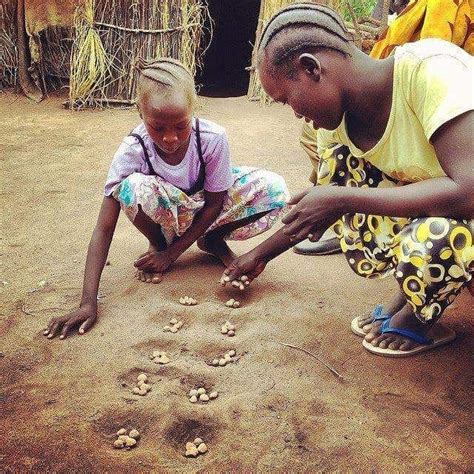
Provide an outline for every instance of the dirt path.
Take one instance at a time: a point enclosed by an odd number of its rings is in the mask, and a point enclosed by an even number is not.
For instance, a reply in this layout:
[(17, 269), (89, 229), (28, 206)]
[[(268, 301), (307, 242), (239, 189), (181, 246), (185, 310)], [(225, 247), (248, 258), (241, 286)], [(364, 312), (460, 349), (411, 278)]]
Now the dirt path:
[[(2, 281), (2, 373), (2, 463), (8, 472), (82, 472), (247, 471), (400, 470), (466, 471), (473, 468), (469, 442), (472, 434), (472, 406), (473, 300), (464, 292), (444, 316), (459, 336), (451, 346), (408, 360), (383, 359), (369, 354), (349, 329), (350, 320), (390, 297), (396, 287), (393, 280), (367, 281), (352, 274), (341, 255), (306, 259), (289, 252), (273, 263), (241, 299), (242, 307), (232, 311), (221, 303), (236, 294), (217, 285), (222, 269), (213, 259), (193, 247), (159, 286), (143, 285), (132, 278), (132, 261), (145, 247), (145, 241), (121, 216), (102, 281), (100, 315), (97, 326), (86, 336), (49, 341), (40, 334), (48, 319), (75, 307), (79, 301), (86, 250), (93, 229), (110, 160), (121, 139), (139, 121), (136, 112), (122, 110), (71, 112), (61, 109), (59, 97), (36, 105), (19, 96), (0, 94), (2, 177)], [(306, 186), (309, 166), (296, 140), (300, 124), (288, 109), (277, 106), (264, 108), (240, 99), (208, 99), (201, 114), (227, 127), (234, 163), (262, 166), (285, 175), (292, 192)], [(121, 426), (138, 428), (143, 435), (137, 447), (130, 451), (112, 450), (113, 435)], [(189, 404), (186, 393), (199, 384), (219, 391), (219, 398), (206, 406)], [(314, 359), (277, 343), (297, 344), (326, 358), (344, 377), (342, 383)], [(209, 445), (209, 452), (197, 459), (184, 459), (184, 444), (198, 435)], [(134, 379), (140, 371), (149, 373), (153, 390), (143, 399), (130, 394)], [(209, 367), (205, 362), (233, 347), (241, 357), (238, 363), (221, 368)], [(153, 350), (167, 350), (173, 362), (160, 368), (147, 358)], [(220, 324), (228, 318), (237, 325), (237, 335), (232, 339), (220, 335)], [(161, 329), (173, 316), (185, 321), (178, 334), (163, 333)], [(186, 294), (199, 300), (199, 305), (188, 309), (178, 304), (179, 297)], [(255, 241), (233, 245), (239, 253), (255, 245)], [(44, 287), (32, 292), (44, 280)]]

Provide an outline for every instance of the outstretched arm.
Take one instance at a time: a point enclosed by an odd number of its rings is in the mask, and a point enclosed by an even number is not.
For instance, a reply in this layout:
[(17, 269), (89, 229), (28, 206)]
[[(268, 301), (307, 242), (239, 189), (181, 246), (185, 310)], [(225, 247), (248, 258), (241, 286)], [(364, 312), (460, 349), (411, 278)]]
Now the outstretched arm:
[(49, 338), (54, 338), (59, 332), (61, 339), (65, 338), (69, 330), (76, 326), (80, 326), (79, 333), (82, 334), (90, 328), (96, 320), (97, 316), (97, 298), (100, 279), (106, 260), (117, 222), (120, 210), (120, 205), (114, 198), (105, 196), (103, 200), (96, 226), (93, 233), (88, 249), (84, 275), (83, 288), (81, 302), (78, 309), (64, 316), (53, 318), (49, 323), (47, 328), (43, 334)]

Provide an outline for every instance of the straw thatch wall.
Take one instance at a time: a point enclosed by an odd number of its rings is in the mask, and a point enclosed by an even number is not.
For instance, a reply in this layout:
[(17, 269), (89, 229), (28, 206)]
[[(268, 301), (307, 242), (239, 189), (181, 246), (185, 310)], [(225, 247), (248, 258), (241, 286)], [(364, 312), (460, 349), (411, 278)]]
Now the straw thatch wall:
[(16, 1), (1, 0), (0, 5), (0, 88), (5, 87), (15, 87), (18, 82), (18, 57), (17, 40), (16, 17), (17, 16)]
[(86, 0), (82, 8), (78, 10), (75, 19), (75, 28), (76, 32), (72, 55), (70, 85), (70, 103), (74, 106), (114, 103), (129, 104), (134, 103), (138, 73), (135, 67), (140, 59), (150, 59), (161, 56), (169, 56), (180, 60), (195, 73), (202, 47), (201, 38), (205, 18), (208, 13), (206, 7), (197, 0), (143, 0), (139, 2), (131, 0)]

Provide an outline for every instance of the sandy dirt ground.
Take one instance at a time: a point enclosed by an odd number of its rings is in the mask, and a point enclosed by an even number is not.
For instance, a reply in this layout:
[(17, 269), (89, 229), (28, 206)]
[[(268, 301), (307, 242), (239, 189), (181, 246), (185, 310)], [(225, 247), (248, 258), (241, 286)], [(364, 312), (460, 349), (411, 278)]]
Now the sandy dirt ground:
[[(160, 285), (149, 285), (133, 280), (132, 261), (147, 247), (144, 238), (121, 216), (102, 279), (99, 321), (89, 334), (47, 341), (41, 333), (49, 319), (78, 306), (86, 251), (97, 216), (104, 181), (113, 154), (121, 140), (139, 121), (136, 111), (122, 110), (70, 112), (61, 108), (61, 99), (53, 97), (38, 105), (11, 94), (0, 95), (2, 178), (2, 299), (1, 322), (2, 422), (1, 462), (6, 472), (308, 472), (334, 470), (374, 471), (415, 470), (462, 471), (472, 470), (472, 407), (473, 299), (465, 290), (447, 312), (443, 320), (459, 333), (455, 342), (448, 347), (405, 360), (386, 359), (369, 354), (349, 328), (350, 320), (391, 297), (397, 287), (393, 280), (369, 281), (352, 274), (342, 255), (307, 258), (288, 252), (272, 263), (246, 294), (237, 294), (243, 306), (233, 311), (222, 304), (236, 293), (217, 284), (223, 269), (214, 259), (194, 247), (182, 257)], [(285, 175), (292, 193), (306, 186), (310, 167), (296, 140), (301, 125), (288, 109), (275, 105), (267, 109), (240, 98), (205, 100), (201, 115), (227, 127), (234, 163), (262, 166)], [(111, 448), (115, 433), (120, 427), (139, 429), (142, 435), (136, 448), (125, 452)], [(219, 392), (219, 398), (206, 405), (193, 405), (188, 401), (187, 392), (199, 384)], [(198, 436), (204, 439), (210, 451), (196, 459), (184, 458), (184, 444)], [(132, 396), (131, 389), (137, 373), (149, 373), (152, 389), (146, 397)], [(300, 346), (324, 358), (344, 376), (342, 382), (316, 360), (299, 351), (282, 346), (281, 342)], [(231, 348), (241, 356), (237, 363), (215, 368), (206, 363)], [(166, 350), (173, 361), (160, 367), (147, 358), (153, 350)], [(173, 317), (184, 320), (184, 327), (176, 334), (164, 333), (161, 328)], [(235, 338), (220, 335), (220, 325), (227, 319), (238, 325)], [(194, 296), (200, 305), (188, 308), (177, 303), (182, 295)], [(232, 245), (240, 253), (252, 247), (258, 240)]]

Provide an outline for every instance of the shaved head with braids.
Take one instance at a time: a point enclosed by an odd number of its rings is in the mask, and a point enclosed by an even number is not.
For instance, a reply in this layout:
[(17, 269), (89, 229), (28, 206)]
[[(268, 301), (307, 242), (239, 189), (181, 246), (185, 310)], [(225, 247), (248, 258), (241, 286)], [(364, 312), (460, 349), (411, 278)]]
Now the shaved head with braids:
[(150, 61), (141, 61), (138, 66), (140, 74), (138, 81), (137, 94), (137, 101), (140, 107), (144, 100), (158, 99), (168, 96), (174, 92), (182, 93), (193, 109), (197, 100), (195, 89), (194, 79), (190, 71), (180, 62), (171, 58), (160, 58)]
[(347, 105), (346, 97), (355, 65), (361, 65), (364, 60), (359, 56), (364, 54), (355, 45), (352, 37), (340, 16), (332, 9), (324, 5), (313, 3), (294, 3), (278, 11), (269, 21), (263, 30), (258, 46), (257, 55), (257, 66), (262, 86), (270, 97), (276, 101), (289, 105), (298, 117), (303, 117), (316, 128), (335, 129), (341, 121)]
[(192, 129), (192, 117), (197, 101), (197, 95), (195, 89), (194, 79), (190, 71), (180, 62), (171, 58), (160, 58), (147, 62), (141, 62), (138, 66), (140, 73), (137, 90), (137, 104), (143, 121), (150, 137), (159, 149), (162, 156), (166, 156), (173, 160), (179, 160), (183, 157), (188, 145)]
[(269, 55), (273, 73), (282, 66), (286, 66), (289, 75), (294, 74), (293, 60), (303, 52), (313, 52), (319, 49), (327, 49), (338, 52), (344, 56), (350, 56), (352, 49), (352, 38), (343, 21), (335, 11), (326, 6), (313, 3), (296, 3), (282, 9), (271, 18), (261, 34), (258, 50), (258, 60), (259, 64)]

